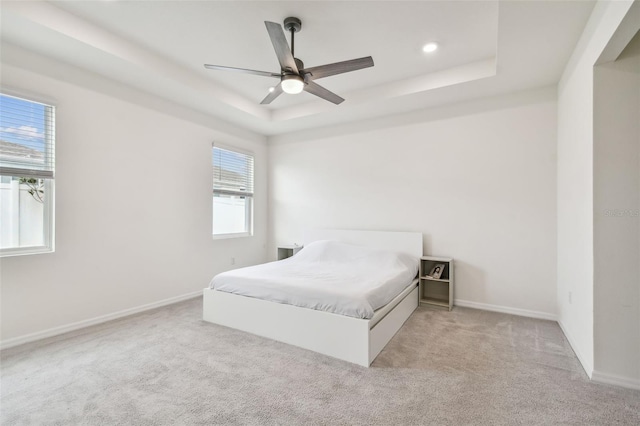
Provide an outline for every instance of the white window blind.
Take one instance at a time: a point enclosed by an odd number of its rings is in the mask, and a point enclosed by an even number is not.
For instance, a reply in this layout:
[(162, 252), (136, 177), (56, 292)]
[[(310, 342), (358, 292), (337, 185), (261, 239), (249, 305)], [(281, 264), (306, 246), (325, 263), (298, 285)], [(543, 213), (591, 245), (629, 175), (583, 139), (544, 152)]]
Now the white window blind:
[(54, 135), (55, 129), (54, 122), (54, 107), (52, 106), (7, 95), (1, 93), (0, 98), (0, 175), (49, 179), (54, 177)]
[(212, 229), (214, 238), (232, 238), (252, 235), (253, 200), (254, 182), (254, 158), (252, 154), (213, 146), (213, 216)]
[(213, 149), (213, 191), (214, 195), (240, 196), (249, 197), (253, 197), (254, 167), (254, 159), (252, 155), (244, 153), (229, 150), (214, 146)]

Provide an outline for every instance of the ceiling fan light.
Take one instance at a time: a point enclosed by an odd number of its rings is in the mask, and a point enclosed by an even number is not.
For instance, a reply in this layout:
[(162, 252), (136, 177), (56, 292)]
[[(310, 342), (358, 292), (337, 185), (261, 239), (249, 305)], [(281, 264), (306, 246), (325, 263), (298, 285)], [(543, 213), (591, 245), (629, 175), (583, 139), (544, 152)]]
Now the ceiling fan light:
[(281, 82), (282, 89), (285, 93), (292, 94), (297, 94), (302, 92), (304, 87), (304, 83), (301, 77), (294, 75), (284, 75)]

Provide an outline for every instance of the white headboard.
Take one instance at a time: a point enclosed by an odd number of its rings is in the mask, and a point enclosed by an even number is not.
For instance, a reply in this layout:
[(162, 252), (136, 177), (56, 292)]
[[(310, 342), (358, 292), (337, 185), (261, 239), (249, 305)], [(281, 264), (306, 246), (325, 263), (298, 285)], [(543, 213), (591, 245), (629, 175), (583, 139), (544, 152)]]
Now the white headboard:
[(403, 252), (419, 258), (423, 255), (423, 238), (422, 233), (412, 232), (372, 231), (350, 230), (326, 229), (307, 229), (304, 233), (303, 241), (305, 245), (317, 240), (332, 240), (379, 249)]

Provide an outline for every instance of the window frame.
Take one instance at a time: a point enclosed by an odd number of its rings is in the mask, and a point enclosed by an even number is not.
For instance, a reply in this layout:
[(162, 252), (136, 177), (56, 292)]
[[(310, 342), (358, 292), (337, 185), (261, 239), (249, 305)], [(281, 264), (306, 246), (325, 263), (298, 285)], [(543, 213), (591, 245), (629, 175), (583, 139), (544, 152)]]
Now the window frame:
[(213, 201), (215, 195), (215, 191), (212, 187), (212, 238), (216, 240), (251, 237), (253, 236), (253, 226), (254, 222), (253, 218), (254, 214), (255, 180), (255, 156), (254, 152), (233, 146), (215, 142), (212, 143), (211, 152), (212, 157), (216, 148), (244, 155), (250, 156), (253, 163), (253, 169), (251, 173), (252, 185), (253, 190), (251, 194), (245, 197), (245, 231), (233, 233), (222, 233), (218, 234), (214, 233), (213, 225), (215, 220), (215, 209)]
[[(55, 103), (49, 100), (33, 95), (21, 93), (13, 90), (2, 88), (0, 91), (0, 95), (7, 96), (20, 99), (28, 102), (40, 104), (50, 109), (50, 113), (45, 113), (44, 122), (44, 130), (45, 135), (50, 135), (45, 141), (45, 146), (49, 144), (52, 154), (52, 176), (48, 178), (42, 178), (44, 183), (45, 199), (43, 206), (43, 245), (18, 247), (0, 248), (0, 258), (26, 255), (50, 253), (55, 252), (55, 153), (56, 138), (55, 135), (56, 107)], [(18, 174), (12, 174), (4, 173), (3, 176), (19, 177), (29, 177), (29, 174), (22, 176)]]

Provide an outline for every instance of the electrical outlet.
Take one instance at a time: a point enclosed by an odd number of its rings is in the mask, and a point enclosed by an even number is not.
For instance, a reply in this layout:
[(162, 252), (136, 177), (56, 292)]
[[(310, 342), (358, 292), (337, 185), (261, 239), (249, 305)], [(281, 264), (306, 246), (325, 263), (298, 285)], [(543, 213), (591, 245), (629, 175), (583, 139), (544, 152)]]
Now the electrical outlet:
[(235, 265), (235, 257), (231, 257), (230, 262), (231, 265)]
[(568, 293), (568, 303), (571, 304), (572, 304), (572, 293), (570, 290)]

